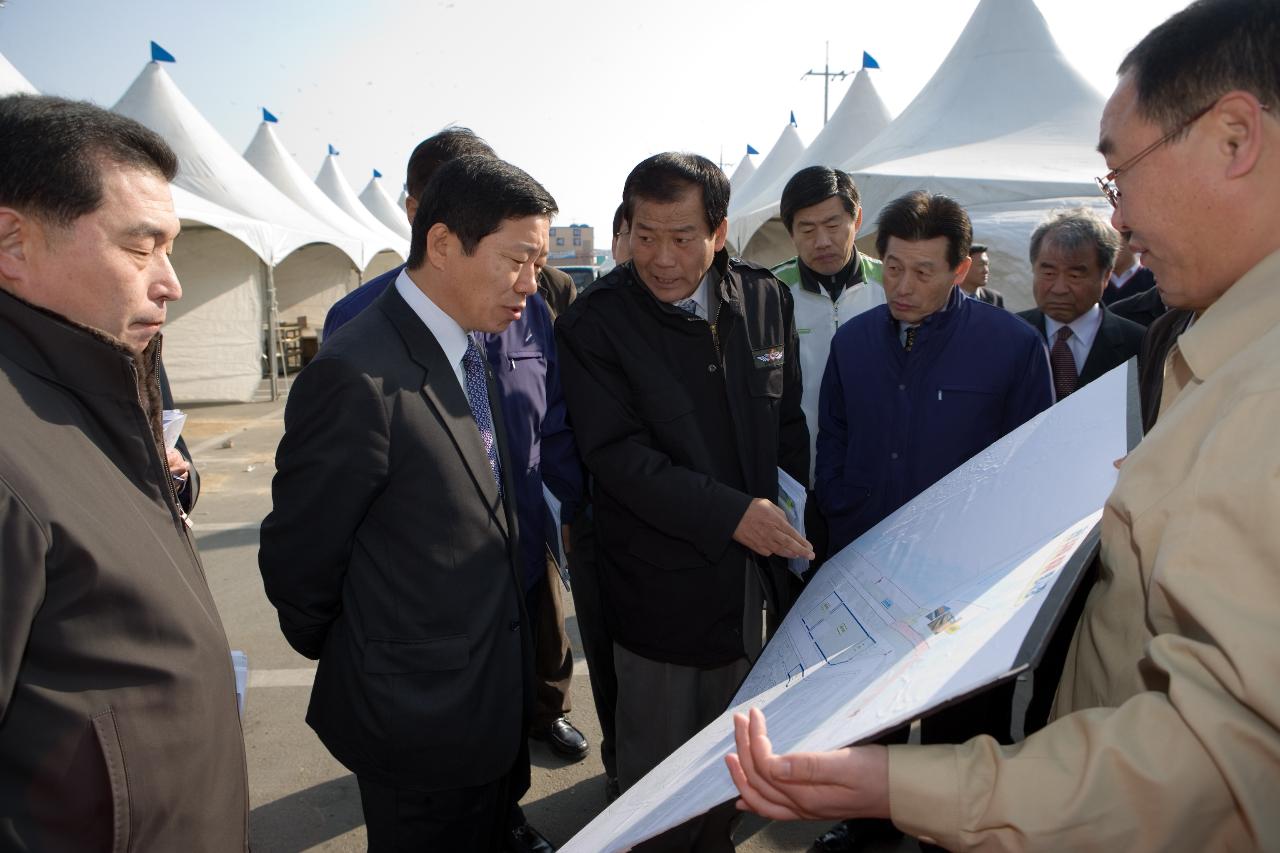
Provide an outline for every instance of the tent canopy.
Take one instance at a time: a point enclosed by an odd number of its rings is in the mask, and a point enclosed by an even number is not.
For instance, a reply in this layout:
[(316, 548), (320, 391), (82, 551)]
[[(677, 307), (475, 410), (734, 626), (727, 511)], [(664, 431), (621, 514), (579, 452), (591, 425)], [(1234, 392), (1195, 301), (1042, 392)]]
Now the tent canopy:
[(0, 96), (19, 94), (39, 94), (35, 87), (0, 53)]
[(409, 240), (411, 236), (411, 230), (404, 211), (388, 195), (382, 185), (380, 177), (375, 174), (359, 195), (360, 202), (387, 228)]
[(767, 187), (761, 187), (760, 191), (737, 208), (739, 214), (730, 222), (730, 239), (736, 246), (745, 246), (750, 238), (761, 225), (779, 216), (780, 199), (786, 184), (795, 173), (810, 166), (838, 166), (887, 128), (891, 121), (890, 113), (875, 88), (867, 68), (858, 71), (836, 110), (810, 146)]
[[(1032, 208), (1045, 212), (1063, 205), (1063, 198), (1092, 196), (1097, 191), (1093, 179), (1102, 162), (1094, 150), (1104, 99), (1070, 64), (1054, 40), (1043, 17), (1032, 0), (981, 0), (958, 39), (931, 79), (898, 118), (873, 139), (836, 166), (854, 175), (865, 211), (861, 238), (874, 234), (878, 213), (889, 200), (919, 189), (948, 194), (970, 210), (1033, 201)], [(761, 263), (774, 263), (791, 255), (781, 223), (774, 213), (770, 219), (759, 216), (742, 228), (742, 255)], [(1000, 235), (983, 240), (1011, 257), (1023, 256), (1026, 246), (1002, 246)]]
[(731, 195), (740, 192), (747, 182), (754, 174), (756, 170), (755, 163), (751, 160), (751, 156), (748, 152), (743, 157), (730, 177)]
[(751, 209), (750, 203), (760, 192), (773, 184), (780, 176), (790, 174), (789, 168), (804, 151), (805, 147), (795, 125), (788, 122), (783, 128), (772, 148), (759, 165), (752, 176), (744, 183), (740, 195), (731, 195), (729, 211), (731, 221), (736, 214)]
[[(328, 153), (315, 180), (316, 184), (330, 200), (349, 216), (370, 230), (379, 233), (387, 232), (388, 228), (366, 208), (357, 196), (338, 166), (335, 153)], [(406, 234), (399, 239), (409, 239)]]
[(260, 225), (245, 230), (229, 223), (227, 232), (244, 242), (267, 264), (275, 266), (296, 249), (312, 243), (326, 243), (337, 247), (355, 264), (359, 264), (362, 251), (359, 240), (329, 228), (281, 193), (241, 157), (180, 91), (166, 72), (155, 62), (150, 61), (112, 109), (138, 121), (160, 134), (176, 152), (181, 166), (173, 185), (220, 207), (257, 221)]
[(1043, 198), (1090, 195), (1094, 190), (1093, 177), (1100, 163), (1095, 147), (1104, 98), (1068, 63), (1032, 0), (982, 0), (947, 57), (929, 82), (895, 122), (842, 165), (855, 174), (869, 214), (864, 220), (864, 229), (873, 229), (875, 215), (887, 201), (916, 188), (948, 193), (967, 206)]
[(372, 231), (351, 217), (329, 199), (310, 179), (284, 147), (271, 123), (263, 120), (243, 156), (255, 168), (274, 186), (303, 209), (337, 232), (357, 238), (361, 244), (360, 268), (364, 269), (378, 252), (389, 249), (403, 259), (407, 258), (408, 244), (384, 229)]

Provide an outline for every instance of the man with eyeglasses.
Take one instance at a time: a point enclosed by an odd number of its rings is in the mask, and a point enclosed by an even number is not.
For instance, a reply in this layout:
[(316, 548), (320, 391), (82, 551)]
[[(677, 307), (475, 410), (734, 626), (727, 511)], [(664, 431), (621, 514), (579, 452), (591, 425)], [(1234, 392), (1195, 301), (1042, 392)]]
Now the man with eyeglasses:
[(1280, 449), (1274, 435), (1280, 412), (1280, 122), (1275, 113), (1280, 94), (1280, 8), (1274, 0), (1199, 0), (1153, 31), (1123, 60), (1118, 87), (1103, 112), (1099, 150), (1114, 169), (1101, 183), (1115, 206), (1113, 225), (1130, 234), (1169, 306), (1193, 311), (1197, 318), (1165, 358), (1159, 424), (1124, 461), (1103, 517), (1101, 577), (1089, 600), (1058, 691), (1054, 722), (1018, 746), (1002, 748), (982, 737), (956, 747), (856, 747), (832, 752), (773, 756), (761, 716), (737, 720), (739, 753), (728, 762), (748, 807), (774, 818), (890, 815), (900, 827), (953, 849), (1270, 850), (1280, 848), (1280, 811), (1274, 807), (1280, 764), (1280, 624), (1274, 613), (1280, 590)]

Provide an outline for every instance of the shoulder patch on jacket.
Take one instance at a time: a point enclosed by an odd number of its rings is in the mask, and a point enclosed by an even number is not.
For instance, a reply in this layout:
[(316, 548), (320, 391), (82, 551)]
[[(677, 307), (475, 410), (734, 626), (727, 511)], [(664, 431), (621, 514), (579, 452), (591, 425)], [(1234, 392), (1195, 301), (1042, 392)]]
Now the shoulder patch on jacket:
[(752, 355), (753, 361), (757, 369), (762, 369), (771, 368), (783, 364), (785, 360), (784, 347), (782, 345), (753, 350)]

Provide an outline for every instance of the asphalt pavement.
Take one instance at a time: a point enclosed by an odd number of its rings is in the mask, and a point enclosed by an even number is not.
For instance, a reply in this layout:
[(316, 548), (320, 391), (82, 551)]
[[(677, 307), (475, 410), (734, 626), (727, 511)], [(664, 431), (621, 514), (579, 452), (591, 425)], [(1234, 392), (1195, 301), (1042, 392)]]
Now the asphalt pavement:
[[(364, 851), (365, 835), (357, 785), (352, 774), (331, 757), (304, 720), (315, 665), (292, 650), (283, 639), (257, 569), (258, 529), (271, 505), (270, 490), (275, 450), (283, 431), (284, 400), (269, 402), (258, 402), (232, 405), (188, 406), (184, 435), (201, 476), (201, 494), (192, 516), (196, 539), (232, 648), (246, 651), (251, 668), (243, 723), (249, 771), (251, 844), (255, 853), (291, 853), (295, 851)], [(587, 736), (593, 747), (586, 759), (570, 764), (539, 741), (531, 741), (532, 787), (522, 802), (527, 819), (557, 846), (566, 842), (605, 807), (604, 778), (599, 756), (600, 729), (595, 715), (571, 598), (566, 598), (567, 626), (572, 641), (575, 663), (570, 720)], [(771, 823), (751, 815), (740, 827), (735, 840), (740, 851), (804, 851), (828, 823)], [(919, 848), (905, 841), (875, 849), (911, 851)]]

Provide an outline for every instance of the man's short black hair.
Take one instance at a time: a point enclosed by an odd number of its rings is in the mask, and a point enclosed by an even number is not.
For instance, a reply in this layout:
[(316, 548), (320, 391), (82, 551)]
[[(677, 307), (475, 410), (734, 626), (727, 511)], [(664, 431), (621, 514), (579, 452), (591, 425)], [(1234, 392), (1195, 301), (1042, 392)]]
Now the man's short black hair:
[(418, 199), (432, 176), (441, 164), (462, 156), (477, 155), (496, 157), (495, 151), (469, 128), (456, 126), (447, 128), (419, 143), (411, 154), (408, 162), (406, 176), (406, 192), (411, 198)]
[(961, 262), (968, 257), (972, 238), (972, 227), (967, 213), (956, 201), (947, 196), (915, 190), (890, 202), (880, 213), (876, 243), (878, 253), (883, 258), (887, 249), (888, 240), (892, 237), (913, 242), (945, 237), (947, 241), (947, 262), (951, 270), (957, 269)]
[(818, 204), (832, 197), (839, 197), (846, 211), (856, 218), (860, 202), (860, 196), (852, 176), (843, 171), (824, 166), (810, 166), (795, 173), (788, 181), (783, 190), (780, 202), (780, 214), (786, 230), (791, 233), (795, 216), (799, 210)]
[(613, 217), (612, 230), (612, 236), (617, 238), (621, 233), (623, 222), (628, 222), (625, 203), (621, 203), (616, 210)]
[(696, 154), (677, 152), (666, 152), (649, 157), (633, 168), (624, 185), (623, 200), (626, 221), (634, 222), (635, 206), (638, 198), (664, 204), (676, 201), (691, 188), (700, 188), (706, 220), (710, 231), (714, 232), (726, 218), (730, 193), (729, 181), (720, 168), (706, 158)]
[(1136, 87), (1138, 115), (1170, 132), (1198, 110), (1208, 106), (1230, 90), (1248, 91), (1273, 110), (1280, 109), (1280, 8), (1274, 0), (1197, 0), (1151, 31), (1123, 60), (1117, 72), (1122, 76), (1131, 73)]
[(973, 243), (970, 245), (969, 254), (971, 256), (987, 252), (989, 247), (985, 244), (977, 243)]
[(521, 169), (495, 157), (483, 155), (469, 155), (452, 159), (439, 167), (422, 192), (412, 227), (412, 238), (407, 266), (415, 270), (421, 267), (426, 253), (426, 234), (435, 223), (443, 223), (460, 241), (464, 252), (470, 256), (483, 238), (500, 229), (504, 221), (531, 216), (553, 217), (558, 210), (554, 198), (535, 180)]
[(1029, 258), (1033, 268), (1046, 240), (1062, 249), (1070, 251), (1083, 247), (1093, 248), (1099, 271), (1106, 271), (1113, 268), (1121, 240), (1119, 233), (1099, 215), (1088, 209), (1082, 207), (1069, 210), (1056, 212), (1039, 224), (1031, 236), (1029, 246)]
[(102, 166), (106, 163), (158, 173), (171, 182), (179, 169), (176, 155), (160, 136), (138, 122), (84, 101), (76, 101), (49, 96), (23, 94), (0, 98), (0, 204), (57, 225), (66, 226), (99, 208), (103, 201)]

